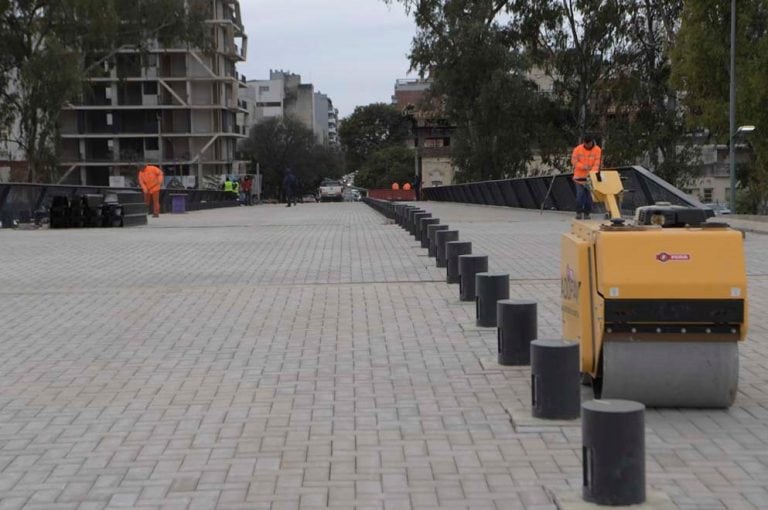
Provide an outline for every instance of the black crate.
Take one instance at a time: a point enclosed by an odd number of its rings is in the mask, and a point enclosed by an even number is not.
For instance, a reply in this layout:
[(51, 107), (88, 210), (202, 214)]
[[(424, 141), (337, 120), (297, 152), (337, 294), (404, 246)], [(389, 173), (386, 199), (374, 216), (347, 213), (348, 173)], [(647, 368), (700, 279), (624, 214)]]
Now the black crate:
[(130, 215), (123, 215), (123, 226), (126, 227), (145, 225), (147, 225), (148, 222), (146, 214), (134, 214)]
[(117, 201), (121, 204), (145, 204), (143, 193), (135, 192), (117, 192)]

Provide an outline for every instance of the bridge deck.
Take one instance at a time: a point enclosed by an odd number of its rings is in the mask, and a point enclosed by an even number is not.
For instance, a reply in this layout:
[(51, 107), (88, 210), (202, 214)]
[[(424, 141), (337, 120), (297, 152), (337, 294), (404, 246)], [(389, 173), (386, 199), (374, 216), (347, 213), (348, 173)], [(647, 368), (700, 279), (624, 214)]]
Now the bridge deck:
[[(66, 231), (0, 231), (0, 508), (299, 508), (554, 508), (549, 491), (581, 487), (581, 448), (579, 424), (547, 425), (528, 419), (529, 383), (527, 369), (501, 369), (495, 365), (496, 331), (474, 328), (474, 306), (458, 302), (457, 288), (443, 283), (444, 275), (408, 235), (363, 204), (306, 204), (293, 208), (273, 206), (208, 211), (160, 218), (144, 229)], [(750, 340), (743, 345), (741, 386), (736, 405), (728, 411), (649, 411), (647, 415), (648, 485), (669, 495), (681, 509), (768, 508), (768, 236), (747, 236), (752, 311)], [(566, 215), (442, 203), (423, 204), (474, 244), (474, 252), (490, 254), (491, 268), (511, 272), (511, 296), (539, 300), (541, 337), (560, 335), (558, 264), (559, 234), (569, 227)]]

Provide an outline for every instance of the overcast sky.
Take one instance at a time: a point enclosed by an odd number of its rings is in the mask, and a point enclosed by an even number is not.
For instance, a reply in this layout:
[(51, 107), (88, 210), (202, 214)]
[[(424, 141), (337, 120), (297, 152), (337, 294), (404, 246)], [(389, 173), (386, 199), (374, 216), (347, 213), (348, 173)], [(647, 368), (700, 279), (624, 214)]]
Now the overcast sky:
[(378, 102), (389, 102), (393, 93), (395, 79), (408, 77), (409, 62), (407, 56), (416, 26), (406, 15), (401, 5), (388, 6), (380, 0), (240, 0), (244, 24), (249, 38), (248, 61), (239, 65), (239, 71), (249, 79), (268, 79), (270, 69), (281, 69), (302, 75), (303, 83), (313, 83), (316, 89), (330, 96), (342, 117), (349, 115), (355, 106)]

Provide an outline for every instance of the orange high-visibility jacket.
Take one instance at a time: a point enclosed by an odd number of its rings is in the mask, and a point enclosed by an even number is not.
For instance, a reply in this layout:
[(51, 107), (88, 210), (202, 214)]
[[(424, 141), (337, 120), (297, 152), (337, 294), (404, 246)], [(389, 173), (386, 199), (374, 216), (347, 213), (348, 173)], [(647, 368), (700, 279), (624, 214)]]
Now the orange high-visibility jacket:
[(409, 183), (405, 183), (403, 187), (404, 190), (411, 190), (411, 184)]
[(602, 152), (601, 148), (595, 144), (590, 151), (590, 149), (585, 148), (584, 144), (579, 144), (573, 151), (571, 161), (574, 168), (574, 179), (586, 179), (589, 173), (594, 173), (599, 171), (601, 162)]
[(148, 165), (142, 169), (142, 170), (139, 174), (139, 183), (142, 189), (146, 193), (152, 193), (159, 192), (162, 186), (164, 178), (164, 175), (161, 169), (156, 166)]
[(392, 190), (398, 190), (400, 189), (399, 184), (395, 182), (395, 183), (392, 184), (391, 187)]

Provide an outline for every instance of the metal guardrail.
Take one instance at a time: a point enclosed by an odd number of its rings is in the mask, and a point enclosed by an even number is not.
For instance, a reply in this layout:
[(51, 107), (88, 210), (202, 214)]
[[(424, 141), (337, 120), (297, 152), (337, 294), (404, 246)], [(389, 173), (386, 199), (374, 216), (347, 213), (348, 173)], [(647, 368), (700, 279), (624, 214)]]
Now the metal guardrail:
[[(426, 188), (422, 188), (423, 199), (434, 201), (444, 201), (534, 209), (544, 208), (548, 210), (575, 211), (576, 205), (576, 190), (570, 173), (552, 176), (531, 177), (490, 181)], [(705, 207), (700, 202), (692, 198), (643, 167), (633, 166), (614, 169), (620, 173), (625, 189), (620, 206), (623, 214), (632, 215), (637, 207), (665, 202), (675, 205), (694, 207)], [(596, 209), (602, 206), (596, 203)]]
[[(53, 196), (66, 196), (70, 199), (87, 194), (108, 194), (124, 191), (139, 192), (139, 188), (122, 188), (87, 186), (76, 186), (20, 183), (0, 183), (0, 217), (7, 221), (14, 220), (27, 223), (49, 209)], [(186, 210), (197, 210), (236, 206), (238, 205), (236, 194), (221, 191), (209, 190), (163, 189), (161, 193), (161, 212), (171, 212), (171, 195), (180, 194), (187, 194)]]

